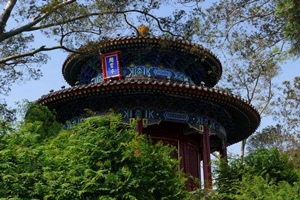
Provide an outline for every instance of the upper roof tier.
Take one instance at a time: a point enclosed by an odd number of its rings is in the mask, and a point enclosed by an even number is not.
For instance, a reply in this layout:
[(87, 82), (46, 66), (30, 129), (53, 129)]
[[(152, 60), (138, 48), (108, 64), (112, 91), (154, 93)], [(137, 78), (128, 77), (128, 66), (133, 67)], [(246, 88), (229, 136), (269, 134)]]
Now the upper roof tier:
[[(137, 75), (151, 76), (156, 78), (165, 79), (173, 79), (177, 81), (188, 82), (197, 85), (203, 85), (203, 83), (208, 87), (212, 87), (218, 82), (221, 77), (222, 71), (222, 67), (218, 58), (208, 50), (199, 45), (193, 44), (187, 41), (179, 40), (173, 40), (161, 37), (142, 36), (138, 37), (124, 37), (103, 41), (83, 47), (85, 54), (70, 54), (63, 65), (63, 74), (66, 81), (73, 87), (78, 82), (82, 84), (87, 84), (93, 82), (95, 78), (101, 82), (102, 72), (100, 55), (117, 51), (119, 51), (119, 60), (121, 75), (123, 77), (129, 76), (133, 78)], [(137, 73), (133, 73), (134, 69)]]

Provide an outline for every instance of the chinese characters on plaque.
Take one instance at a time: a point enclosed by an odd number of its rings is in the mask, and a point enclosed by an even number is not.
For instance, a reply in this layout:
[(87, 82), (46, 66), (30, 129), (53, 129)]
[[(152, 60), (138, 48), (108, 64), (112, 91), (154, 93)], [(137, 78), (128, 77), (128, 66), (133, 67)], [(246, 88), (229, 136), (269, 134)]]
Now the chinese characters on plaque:
[(120, 72), (119, 59), (118, 55), (119, 56), (120, 51), (115, 51), (117, 52), (106, 53), (108, 54), (102, 54), (101, 56), (102, 62), (103, 80), (106, 81), (107, 79), (114, 78), (119, 78), (119, 80), (121, 76)]

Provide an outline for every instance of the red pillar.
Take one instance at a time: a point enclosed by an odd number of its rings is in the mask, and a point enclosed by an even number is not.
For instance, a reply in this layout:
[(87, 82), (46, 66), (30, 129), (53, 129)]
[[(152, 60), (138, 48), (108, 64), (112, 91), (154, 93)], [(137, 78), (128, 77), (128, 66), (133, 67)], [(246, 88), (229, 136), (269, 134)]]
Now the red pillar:
[(203, 166), (204, 184), (204, 189), (212, 189), (212, 177), (211, 170), (210, 153), (210, 149), (209, 132), (209, 128), (208, 126), (204, 126), (203, 129), (202, 142)]
[(141, 135), (143, 132), (143, 120), (142, 119), (138, 117), (137, 119), (136, 117), (136, 131)]

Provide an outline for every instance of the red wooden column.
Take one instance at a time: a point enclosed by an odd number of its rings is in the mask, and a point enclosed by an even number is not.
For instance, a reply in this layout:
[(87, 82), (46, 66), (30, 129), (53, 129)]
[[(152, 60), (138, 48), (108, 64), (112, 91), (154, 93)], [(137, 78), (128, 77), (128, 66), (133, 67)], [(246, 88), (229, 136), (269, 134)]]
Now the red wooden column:
[(204, 189), (212, 189), (212, 177), (211, 170), (210, 153), (210, 149), (209, 132), (209, 128), (208, 126), (204, 126), (203, 128), (202, 141), (202, 145), (203, 169), (204, 185)]
[(222, 143), (222, 146), (220, 152), (221, 159), (223, 159), (223, 162), (222, 162), (224, 166), (227, 166), (228, 165), (227, 154), (227, 148), (224, 140)]
[(136, 130), (140, 135), (143, 134), (143, 120), (139, 117), (137, 117), (136, 120)]

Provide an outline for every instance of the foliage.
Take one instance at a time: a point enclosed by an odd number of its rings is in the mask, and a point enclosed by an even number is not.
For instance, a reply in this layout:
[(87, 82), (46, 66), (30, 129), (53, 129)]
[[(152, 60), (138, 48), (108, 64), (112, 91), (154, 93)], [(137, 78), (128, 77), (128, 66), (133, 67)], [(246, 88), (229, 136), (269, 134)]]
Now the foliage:
[[(250, 103), (254, 104), (261, 114), (269, 114), (274, 105), (278, 107), (277, 116), (283, 116), (279, 122), (288, 126), (283, 128), (298, 133), (299, 111), (299, 78), (295, 78), (294, 83), (284, 82), (283, 96), (278, 98), (277, 103), (271, 104), (276, 92), (279, 88), (274, 82), (280, 71), (280, 61), (287, 59), (292, 55), (299, 55), (299, 9), (298, 2), (293, 0), (258, 0), (248, 1), (240, 0), (216, 1), (210, 6), (203, 7), (200, 1), (185, 0), (181, 1), (166, 1), (138, 0), (119, 1), (115, 0), (103, 1), (49, 0), (43, 1), (11, 0), (9, 1), (1, 1), (0, 5), (4, 8), (0, 17), (0, 85), (1, 83), (0, 94), (8, 94), (12, 83), (33, 79), (38, 79), (41, 75), (40, 66), (46, 63), (49, 58), (45, 52), (58, 49), (69, 52), (82, 53), (80, 46), (95, 41), (106, 40), (113, 36), (125, 36), (137, 31), (136, 26), (140, 24), (145, 24), (150, 27), (151, 35), (163, 35), (176, 39), (184, 39), (202, 43), (218, 53), (219, 48), (225, 56), (225, 64), (229, 67), (224, 69), (224, 81), (220, 84), (234, 93), (241, 95)], [(25, 125), (10, 135), (6, 134), (13, 131), (9, 122), (14, 120), (14, 113), (6, 107), (5, 103), (1, 103), (0, 112), (2, 116), (1, 127), (1, 148), (12, 147), (7, 153), (17, 157), (10, 160), (4, 156), (4, 160), (12, 171), (17, 168), (14, 163), (19, 154), (16, 149), (20, 148), (29, 154), (26, 162), (36, 161), (44, 152), (44, 141), (49, 141), (71, 131), (60, 132), (57, 136), (60, 125), (56, 123), (52, 115), (41, 108), (31, 108), (41, 119), (36, 118), (35, 114), (27, 116)], [(159, 15), (159, 10), (166, 7), (172, 7), (181, 8)], [(30, 176), (34, 183), (41, 175), (34, 171)], [(27, 145), (36, 145), (41, 145), (34, 154)], [(37, 37), (44, 37), (42, 43), (37, 42)], [(42, 167), (34, 163), (31, 167), (37, 169)], [(44, 43), (44, 38), (50, 38), (51, 43)], [(244, 155), (245, 140), (240, 154)], [(292, 148), (292, 154), (297, 155), (297, 151)], [(18, 177), (12, 173), (11, 177)], [(24, 145), (28, 148), (22, 149)], [(58, 145), (58, 141), (54, 144)], [(22, 192), (22, 188), (18, 188)]]
[[(193, 9), (191, 15), (198, 20), (198, 26), (195, 26), (197, 39), (203, 43), (208, 45), (216, 52), (220, 52), (219, 55), (222, 55), (225, 65), (223, 80), (220, 84), (223, 88), (228, 88), (234, 93), (242, 96), (250, 103), (254, 105), (262, 116), (273, 114), (272, 112), (276, 105), (272, 103), (280, 89), (276, 82), (276, 77), (280, 74), (282, 61), (290, 58), (299, 56), (299, 28), (299, 10), (298, 1), (290, 0), (254, 0), (250, 1), (240, 0), (230, 0), (226, 1), (215, 1), (204, 10), (200, 5)], [(246, 140), (242, 140), (240, 156), (243, 157), (245, 152)]]
[(6, 102), (4, 101), (6, 100), (0, 100), (0, 112), (1, 122), (3, 126), (6, 123), (10, 123), (16, 120), (16, 109), (13, 109), (8, 107)]
[(218, 162), (215, 169), (214, 170), (215, 182), (217, 186), (219, 193), (221, 194), (226, 193), (224, 194), (230, 193), (228, 194), (234, 193), (232, 194), (236, 193), (236, 188), (235, 190), (234, 184), (242, 179), (242, 178), (244, 171), (245, 173), (244, 166), (239, 158), (233, 158), (235, 159), (230, 159), (229, 162), (227, 160), (221, 159)]
[(294, 167), (300, 169), (300, 160), (299, 156), (300, 144), (299, 137), (298, 135), (283, 129), (283, 127), (277, 124), (276, 126), (269, 126), (251, 136), (248, 140), (247, 149), (249, 153), (255, 152), (256, 151), (260, 149), (269, 149), (273, 148), (277, 149), (280, 153), (286, 154), (291, 162), (293, 163)]
[(285, 36), (286, 40), (290, 42), (291, 43), (291, 47), (290, 52), (299, 56), (300, 54), (300, 24), (299, 20), (300, 14), (300, 5), (299, 1), (295, 0), (278, 0), (276, 6), (276, 8), (275, 15), (280, 18), (284, 19), (284, 24), (282, 28), (284, 36)]
[[(95, 44), (100, 40), (105, 41), (112, 37), (127, 36), (131, 34), (137, 35), (137, 26), (143, 24), (150, 28), (150, 34), (157, 36), (161, 35), (175, 39), (182, 39), (203, 44), (222, 57), (224, 61), (223, 80), (220, 85), (236, 94), (243, 96), (247, 101), (255, 106), (262, 115), (269, 115), (276, 105), (271, 103), (279, 89), (274, 80), (280, 73), (280, 61), (288, 59), (293, 55), (299, 55), (299, 22), (298, 18), (299, 8), (297, 1), (291, 0), (255, 0), (249, 1), (241, 0), (213, 1), (213, 2), (201, 0), (160, 1), (146, 0), (139, 1), (135, 0), (120, 1), (114, 0), (103, 1), (61, 0), (47, 0), (38, 2), (31, 0), (11, 0), (9, 1), (0, 1), (0, 5), (4, 8), (0, 16), (0, 85), (1, 83), (0, 94), (8, 94), (12, 83), (33, 79), (37, 79), (42, 75), (39, 67), (46, 63), (49, 58), (46, 52), (56, 50), (84, 54), (89, 53), (80, 48), (86, 44)], [(243, 158), (246, 141), (244, 139), (241, 149), (241, 155)], [(8, 109), (2, 104), (4, 108), (0, 112), (7, 113)], [(95, 45), (97, 52), (99, 47)]]
[(297, 181), (298, 181), (298, 177), (293, 165), (292, 164), (289, 160), (287, 155), (282, 154), (276, 149), (262, 149), (248, 155), (245, 159), (245, 165), (248, 166), (252, 166), (246, 170), (251, 174), (256, 174), (261, 176), (265, 178), (265, 179), (269, 179), (277, 183), (281, 181), (285, 181), (291, 184), (292, 184)]
[(286, 155), (282, 154), (276, 149), (260, 149), (248, 155), (244, 158), (243, 164), (240, 159), (232, 159), (227, 166), (224, 161), (220, 161), (220, 162), (216, 170), (217, 175), (216, 178), (216, 182), (218, 186), (218, 190), (220, 194), (239, 194), (239, 190), (246, 189), (239, 185), (241, 181), (242, 182), (246, 180), (249, 181), (255, 177), (259, 177), (257, 181), (264, 180), (263, 184), (277, 185), (279, 186), (282, 181), (286, 182), (288, 184), (292, 185), (299, 180), (298, 174), (294, 167)]
[(191, 200), (218, 200), (222, 199), (222, 195), (221, 197), (216, 190), (199, 189), (195, 191), (192, 194)]
[(293, 135), (288, 134), (284, 134), (282, 128), (283, 127), (278, 124), (275, 126), (269, 126), (249, 137), (247, 147), (248, 152), (251, 153), (255, 152), (256, 150), (263, 149), (268, 149), (275, 148), (279, 150), (280, 152), (284, 152), (287, 148), (290, 148), (289, 141), (293, 141), (292, 140)]
[(288, 154), (290, 160), (294, 163), (295, 167), (300, 168), (300, 162), (299, 155), (300, 143), (299, 139), (300, 129), (299, 125), (300, 113), (300, 77), (295, 77), (293, 82), (288, 81), (284, 81), (283, 86), (282, 94), (271, 103), (275, 105), (276, 109), (273, 110), (274, 119), (279, 123), (275, 126), (269, 126), (265, 128), (260, 132), (255, 133), (254, 135), (249, 138), (247, 148), (250, 153), (258, 149), (269, 148), (277, 148), (280, 152)]
[(283, 87), (282, 94), (271, 103), (277, 108), (272, 111), (275, 120), (279, 123), (275, 126), (269, 126), (251, 136), (248, 141), (247, 149), (250, 153), (258, 149), (269, 148), (277, 148), (280, 152), (288, 154), (290, 160), (294, 163), (295, 167), (300, 168), (300, 161), (299, 156), (300, 142), (299, 138), (300, 130), (299, 124), (300, 114), (299, 106), (300, 108), (300, 81), (299, 77), (295, 77), (293, 81), (283, 81)]
[[(144, 24), (150, 27), (161, 35), (164, 32), (170, 35), (183, 35), (183, 30), (178, 28), (184, 22), (179, 22), (184, 16), (179, 13), (163, 13), (164, 16), (153, 14), (161, 8), (165, 6), (179, 5), (183, 6), (191, 1), (187, 0), (172, 2), (164, 0), (160, 1), (144, 0), (135, 0), (119, 1), (115, 0), (99, 1), (67, 0), (46, 0), (42, 1), (26, 0), (8, 0), (0, 2), (2, 9), (0, 16), (0, 95), (8, 95), (12, 84), (17, 83), (22, 84), (28, 80), (38, 80), (42, 75), (40, 67), (46, 64), (50, 57), (46, 53), (50, 51), (59, 50), (64, 52), (87, 53), (80, 50), (81, 46), (94, 41), (105, 40), (111, 37), (126, 36), (136, 32), (138, 25)], [(178, 24), (177, 29), (165, 29), (159, 24), (171, 24)], [(0, 106), (0, 115), (2, 110)]]
[[(202, 22), (205, 26), (206, 34), (202, 32), (199, 32), (205, 36), (203, 39), (222, 47), (223, 45), (228, 43), (232, 45), (232, 48), (228, 47), (234, 52), (236, 49), (236, 53), (243, 53), (243, 49), (239, 47), (241, 41), (246, 45), (244, 50), (253, 48), (259, 51), (265, 49), (268, 51), (266, 56), (270, 56), (274, 58), (279, 58), (290, 53), (296, 54), (300, 52), (290, 51), (292, 49), (297, 50), (299, 35), (299, 22), (298, 18), (299, 14), (299, 2), (292, 0), (254, 0), (250, 1), (238, 0), (230, 0), (226, 1), (216, 1), (204, 11), (199, 8), (198, 7), (197, 12), (201, 11), (205, 17)], [(235, 39), (243, 39), (238, 41)]]
[(283, 84), (284, 88), (283, 89), (283, 95), (278, 97), (274, 103), (278, 109), (274, 111), (275, 120), (279, 121), (281, 124), (285, 124), (285, 131), (289, 131), (295, 134), (295, 135), (300, 133), (300, 125), (299, 127), (300, 121), (299, 122), (300, 116), (300, 77), (298, 76), (299, 77), (295, 77), (293, 81), (284, 81)]
[[(186, 178), (178, 169), (178, 160), (172, 158), (173, 150), (160, 143), (155, 146), (151, 145), (148, 139), (144, 136), (137, 135), (133, 128), (120, 124), (120, 117), (112, 114), (106, 117), (93, 116), (70, 130), (62, 130), (55, 135), (49, 135), (41, 140), (41, 130), (33, 128), (39, 126), (28, 119), (34, 119), (27, 115), (27, 122), (23, 128), (1, 138), (2, 143), (0, 151), (0, 169), (1, 173), (0, 188), (0, 196), (4, 199), (88, 199), (184, 199), (188, 194), (185, 187)], [(38, 113), (45, 108), (33, 106), (30, 110)], [(49, 119), (49, 114), (41, 116)], [(31, 128), (27, 129), (29, 123)]]
[(221, 195), (225, 198), (233, 199), (238, 200), (266, 200), (285, 199), (296, 200), (300, 198), (300, 185), (299, 181), (294, 184), (290, 184), (285, 181), (282, 181), (276, 184), (265, 179), (261, 176), (252, 176), (246, 175), (248, 176), (244, 176), (242, 180), (238, 182), (234, 185), (236, 193), (232, 194), (228, 193)]
[[(0, 93), (5, 93), (9, 91), (9, 87), (12, 82), (21, 81), (29, 79), (38, 79), (41, 75), (40, 66), (46, 63), (49, 58), (45, 52), (59, 49), (69, 52), (73, 52), (84, 53), (79, 50), (81, 46), (92, 41), (96, 41), (118, 35), (128, 35), (137, 30), (137, 24), (150, 24), (157, 27), (157, 23), (172, 23), (176, 20), (169, 17), (162, 17), (160, 22), (160, 18), (152, 13), (166, 5), (172, 5), (172, 3), (165, 1), (156, 1), (146, 0), (140, 1), (134, 0), (122, 1), (110, 0), (110, 1), (52, 0), (41, 1), (37, 2), (32, 0), (11, 0), (9, 1), (1, 1), (0, 4), (3, 8), (0, 18), (0, 40), (1, 44), (0, 63), (0, 67), (2, 71), (0, 74), (0, 84), (7, 87), (1, 88)], [(190, 0), (176, 2), (177, 5), (185, 5)], [(178, 14), (174, 13), (169, 13), (178, 20), (182, 17)], [(168, 29), (163, 30), (160, 25), (157, 29), (172, 34)], [(41, 43), (36, 41), (37, 38), (43, 38)], [(177, 29), (178, 35), (183, 30)], [(46, 42), (47, 38), (51, 38), (50, 42)]]
[(62, 129), (63, 125), (57, 122), (56, 119), (56, 115), (54, 111), (50, 111), (46, 106), (35, 103), (32, 103), (28, 102), (27, 109), (27, 111), (24, 119), (25, 123), (25, 127), (30, 131), (34, 132), (38, 134), (42, 137), (48, 137), (56, 134)]
[[(220, 52), (219, 55), (224, 55), (224, 78), (220, 83), (221, 88), (229, 88), (235, 94), (243, 96), (248, 102), (255, 106), (255, 107), (261, 115), (268, 115), (272, 109), (270, 104), (275, 95), (275, 91), (279, 89), (274, 80), (278, 76), (281, 69), (279, 61), (287, 58), (282, 49), (281, 43), (283, 39), (281, 35), (281, 28), (279, 24), (283, 24), (283, 20), (274, 16), (276, 6), (276, 2), (271, 0), (256, 0), (252, 1), (236, 0), (230, 0), (228, 1), (215, 1), (205, 10), (198, 9), (198, 12), (202, 12), (203, 17), (199, 32), (198, 37), (203, 39), (201, 41), (209, 44), (216, 52)], [(242, 141), (240, 156), (243, 157), (245, 152), (246, 139)]]

